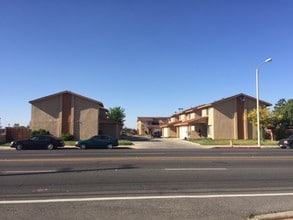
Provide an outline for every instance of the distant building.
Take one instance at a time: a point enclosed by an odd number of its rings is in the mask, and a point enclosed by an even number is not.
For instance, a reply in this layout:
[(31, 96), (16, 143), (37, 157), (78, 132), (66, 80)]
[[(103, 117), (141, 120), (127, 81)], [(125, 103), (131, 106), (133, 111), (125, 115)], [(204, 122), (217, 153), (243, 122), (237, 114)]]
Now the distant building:
[[(162, 125), (161, 125), (163, 137), (174, 137), (182, 139), (191, 138), (200, 138), (202, 137), (214, 139), (252, 139), (256, 138), (256, 126), (247, 121), (247, 116), (250, 111), (256, 108), (256, 99), (250, 96), (241, 93), (237, 95), (222, 99), (208, 104), (200, 105), (196, 107), (184, 110), (169, 117), (168, 122)], [(260, 106), (263, 107), (271, 106), (271, 104), (264, 101), (260, 101)]]
[(104, 108), (103, 103), (68, 91), (65, 91), (37, 99), (28, 102), (32, 105), (30, 126), (31, 130), (35, 130), (44, 129), (49, 131), (53, 135), (59, 137), (63, 134), (70, 134), (74, 135), (75, 139), (85, 139), (98, 134), (107, 134), (118, 138), (120, 133), (120, 124), (107, 118), (108, 109)]
[(137, 125), (138, 135), (150, 135), (154, 132), (161, 132), (161, 125), (167, 123), (169, 117), (138, 117), (137, 120)]

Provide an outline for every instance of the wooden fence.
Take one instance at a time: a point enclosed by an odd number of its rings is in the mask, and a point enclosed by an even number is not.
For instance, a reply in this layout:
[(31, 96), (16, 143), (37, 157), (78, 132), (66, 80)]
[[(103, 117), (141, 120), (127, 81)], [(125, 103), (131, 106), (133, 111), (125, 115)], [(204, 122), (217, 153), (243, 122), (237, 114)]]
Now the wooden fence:
[(7, 127), (6, 130), (6, 142), (9, 142), (17, 140), (28, 139), (30, 136), (31, 130), (29, 128), (23, 127)]
[(2, 144), (6, 142), (6, 135), (4, 134), (0, 134), (0, 144)]

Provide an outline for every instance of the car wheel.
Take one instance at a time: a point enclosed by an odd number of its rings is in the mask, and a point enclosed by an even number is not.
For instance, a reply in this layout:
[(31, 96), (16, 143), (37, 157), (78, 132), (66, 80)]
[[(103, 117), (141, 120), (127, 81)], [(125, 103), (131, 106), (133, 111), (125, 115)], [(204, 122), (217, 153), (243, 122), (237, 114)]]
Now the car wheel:
[(86, 145), (85, 144), (81, 144), (80, 147), (81, 151), (82, 150), (86, 149)]
[(47, 147), (48, 150), (53, 150), (54, 149), (54, 145), (53, 144), (49, 144)]
[(112, 144), (108, 144), (107, 147), (109, 149), (113, 149), (113, 145)]
[(18, 150), (23, 150), (23, 146), (20, 144), (19, 143), (16, 147), (16, 150), (20, 151)]

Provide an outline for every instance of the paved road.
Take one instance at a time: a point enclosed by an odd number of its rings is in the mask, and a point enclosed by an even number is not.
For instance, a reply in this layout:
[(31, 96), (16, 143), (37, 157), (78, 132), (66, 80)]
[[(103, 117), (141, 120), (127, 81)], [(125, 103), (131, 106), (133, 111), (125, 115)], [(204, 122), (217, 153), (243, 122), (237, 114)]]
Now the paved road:
[(279, 211), (293, 210), (293, 171), (293, 151), (276, 149), (211, 149), (207, 150), (197, 149), (177, 149), (170, 150), (160, 149), (154, 149), (88, 150), (24, 151), (1, 151), (0, 158), (0, 219), (156, 219), (244, 219), (251, 214), (255, 214)]

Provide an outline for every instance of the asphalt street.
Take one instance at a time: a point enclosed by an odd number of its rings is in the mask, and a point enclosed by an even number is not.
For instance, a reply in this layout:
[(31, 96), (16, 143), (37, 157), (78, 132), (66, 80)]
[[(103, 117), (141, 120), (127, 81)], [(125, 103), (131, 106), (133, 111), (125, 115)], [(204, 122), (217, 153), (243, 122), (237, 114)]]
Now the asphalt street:
[[(87, 150), (67, 149), (51, 151), (41, 150), (31, 150), (23, 151), (3, 150), (0, 154), (0, 219), (157, 219), (243, 219), (258, 214), (293, 210), (293, 171), (293, 151), (274, 148), (266, 149), (202, 149), (198, 146), (189, 143), (167, 140), (154, 141), (148, 142), (148, 148), (141, 142), (132, 149), (123, 148), (112, 150)], [(165, 148), (169, 145), (170, 149)]]

